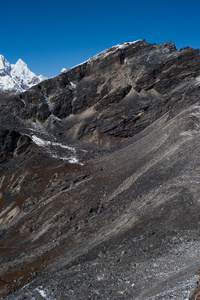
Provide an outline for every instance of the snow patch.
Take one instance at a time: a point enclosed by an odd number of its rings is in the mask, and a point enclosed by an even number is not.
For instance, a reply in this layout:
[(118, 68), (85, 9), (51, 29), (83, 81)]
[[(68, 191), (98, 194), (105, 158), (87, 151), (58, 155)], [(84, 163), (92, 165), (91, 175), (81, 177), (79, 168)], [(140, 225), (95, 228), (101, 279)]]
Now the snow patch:
[(69, 157), (65, 157), (59, 156), (55, 154), (52, 154), (52, 157), (60, 160), (67, 161), (70, 163), (75, 164), (76, 163), (77, 164), (84, 165), (84, 164), (79, 162), (79, 161), (75, 156), (73, 157), (74, 156)]
[(192, 137), (193, 136), (195, 132), (191, 130), (186, 131), (182, 132), (179, 134), (182, 136)]
[(65, 69), (64, 67), (61, 71), (61, 73), (63, 73), (67, 71), (66, 67)]
[(47, 105), (50, 112), (51, 110), (51, 103), (47, 97), (45, 95), (44, 97), (44, 101)]
[(41, 289), (37, 288), (36, 290), (38, 291), (43, 298), (47, 299), (48, 296), (47, 295), (45, 291)]
[(65, 145), (61, 144), (62, 143), (52, 142), (53, 143), (49, 142), (52, 146), (57, 146), (62, 148), (67, 149), (71, 151), (76, 152), (75, 148)]
[(34, 122), (33, 121), (30, 125), (32, 126), (28, 128), (28, 131), (30, 131), (34, 133), (35, 134), (43, 134), (48, 136), (48, 134), (45, 130), (41, 125), (37, 124)]
[(52, 114), (53, 115), (51, 115), (53, 119), (59, 121), (57, 122), (62, 122), (61, 119)]
[(198, 76), (195, 80), (195, 85), (200, 85), (200, 76)]
[[(68, 146), (57, 142), (53, 142), (46, 140), (43, 139), (35, 135), (32, 135), (31, 138), (34, 143), (39, 146), (47, 149), (47, 151), (51, 156), (51, 157), (65, 161), (67, 161), (72, 164), (78, 164), (83, 165), (83, 163), (80, 163), (76, 156), (76, 149), (73, 147)], [(68, 151), (68, 153), (64, 153), (64, 156), (61, 152), (59, 148), (64, 149)], [(69, 152), (72, 152), (72, 154), (69, 154)]]
[(42, 286), (37, 288), (34, 290), (38, 291), (41, 296), (46, 300), (55, 300), (55, 298), (51, 296), (48, 296), (46, 291), (44, 290)]
[(71, 90), (75, 90), (77, 86), (77, 85), (72, 82), (70, 82), (70, 86)]
[(46, 147), (48, 146), (50, 142), (48, 141), (46, 141), (34, 135), (32, 135), (32, 141), (39, 146)]

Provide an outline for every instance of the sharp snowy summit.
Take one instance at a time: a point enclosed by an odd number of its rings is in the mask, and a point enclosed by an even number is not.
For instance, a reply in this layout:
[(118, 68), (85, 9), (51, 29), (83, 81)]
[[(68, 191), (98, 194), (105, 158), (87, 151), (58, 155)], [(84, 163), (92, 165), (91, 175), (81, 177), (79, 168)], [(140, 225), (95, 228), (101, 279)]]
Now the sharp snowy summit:
[(42, 76), (43, 75), (37, 76), (32, 72), (29, 70), (27, 64), (20, 59), (14, 64), (10, 64), (5, 58), (3, 55), (0, 55), (0, 90), (3, 91), (11, 91), (15, 93), (18, 93), (23, 92), (31, 87), (36, 84), (37, 84), (45, 79), (46, 78)]

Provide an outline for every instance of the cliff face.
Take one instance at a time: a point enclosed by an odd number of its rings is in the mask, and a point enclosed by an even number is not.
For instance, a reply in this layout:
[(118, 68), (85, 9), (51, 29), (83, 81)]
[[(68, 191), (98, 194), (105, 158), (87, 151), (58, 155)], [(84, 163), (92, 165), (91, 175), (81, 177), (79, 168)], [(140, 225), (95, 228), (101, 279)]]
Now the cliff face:
[(12, 109), (20, 119), (41, 123), (43, 127), (51, 130), (57, 135), (62, 134), (71, 142), (77, 142), (90, 143), (99, 145), (116, 144), (122, 139), (132, 136), (141, 131), (174, 106), (180, 105), (180, 95), (184, 94), (185, 106), (197, 100), (191, 93), (189, 85), (199, 74), (199, 51), (187, 48), (177, 52), (172, 42), (156, 45), (147, 44), (144, 40), (132, 43), (127, 43), (110, 48), (82, 64), (51, 79), (45, 81), (11, 100)]
[(0, 296), (6, 299), (44, 298), (59, 299), (82, 299), (90, 297), (96, 299), (162, 299), (187, 297), (195, 282), (193, 275), (199, 263), (199, 164), (199, 116), (200, 66), (199, 51), (187, 47), (178, 51), (172, 42), (157, 45), (147, 43), (143, 40), (129, 42), (112, 47), (95, 56), (87, 61), (55, 77), (42, 82), (24, 93), (17, 95), (0, 94), (0, 173), (0, 248), (1, 256), (0, 285), (1, 289)]

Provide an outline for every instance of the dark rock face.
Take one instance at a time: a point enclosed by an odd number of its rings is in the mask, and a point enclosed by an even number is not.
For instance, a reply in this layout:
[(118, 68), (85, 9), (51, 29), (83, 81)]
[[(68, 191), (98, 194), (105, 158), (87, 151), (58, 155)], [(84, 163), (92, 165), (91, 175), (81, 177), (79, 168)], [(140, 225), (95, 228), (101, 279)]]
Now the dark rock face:
[[(188, 84), (199, 75), (199, 51), (188, 47), (178, 51), (172, 42), (165, 43), (160, 45), (154, 45), (148, 44), (144, 41), (139, 41), (134, 44), (128, 44), (124, 47), (112, 48), (108, 49), (104, 56), (98, 55), (89, 61), (51, 79), (45, 81), (21, 95), (15, 97), (15, 105), (12, 98), (12, 107), (20, 118), (45, 123), (52, 114), (62, 120), (67, 138), (76, 141), (82, 141), (102, 145), (104, 140), (108, 143), (118, 143), (118, 138), (130, 137), (139, 132), (169, 110), (180, 95), (180, 91), (177, 92), (177, 86), (182, 87), (182, 93), (187, 92), (184, 88), (188, 88)], [(190, 103), (194, 100), (190, 97)]]
[(19, 95), (0, 94), (0, 259), (0, 296), (4, 299), (90, 299), (183, 299), (187, 298), (195, 283), (193, 275), (198, 266), (200, 250), (199, 229), (199, 156), (200, 142), (199, 137), (200, 107), (199, 103), (200, 79), (200, 64), (199, 51), (187, 47), (178, 51), (172, 42), (157, 45), (141, 40), (134, 43), (127, 43), (112, 47), (90, 59), (86, 62), (42, 83)]
[(31, 139), (27, 136), (22, 136), (20, 133), (13, 130), (12, 131), (6, 130), (0, 130), (0, 163), (7, 162), (13, 158), (13, 157), (15, 151), (17, 155), (27, 150), (27, 149), (31, 142)]

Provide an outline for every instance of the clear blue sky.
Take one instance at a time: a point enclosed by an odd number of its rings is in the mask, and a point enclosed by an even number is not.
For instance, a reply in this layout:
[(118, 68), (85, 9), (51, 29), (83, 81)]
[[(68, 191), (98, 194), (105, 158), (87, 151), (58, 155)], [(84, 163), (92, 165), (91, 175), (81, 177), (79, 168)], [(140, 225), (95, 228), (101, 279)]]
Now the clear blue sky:
[(4, 55), (10, 63), (14, 63), (20, 58), (25, 61), (30, 69), (38, 75), (42, 74), (45, 76), (50, 77), (58, 74), (64, 66), (67, 69), (85, 60), (99, 52), (109, 47), (122, 42), (140, 39), (145, 39), (150, 43), (158, 43), (173, 40), (177, 48), (188, 46), (195, 48), (200, 48), (200, 0), (137, 0), (103, 0), (99, 1), (83, 0), (28, 0), (0, 0), (0, 26), (1, 30), (0, 37), (0, 54)]

